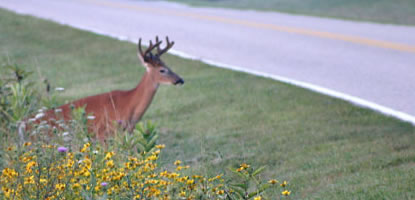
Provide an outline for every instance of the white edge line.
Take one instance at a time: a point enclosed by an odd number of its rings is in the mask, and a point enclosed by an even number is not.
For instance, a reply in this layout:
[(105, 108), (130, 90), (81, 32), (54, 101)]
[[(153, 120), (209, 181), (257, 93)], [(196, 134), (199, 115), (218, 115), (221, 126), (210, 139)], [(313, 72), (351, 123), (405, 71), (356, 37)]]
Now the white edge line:
[[(359, 106), (371, 109), (392, 117), (411, 123), (413, 125), (415, 125), (415, 116), (410, 115), (366, 100), (353, 96), (326, 88), (322, 87), (312, 84), (276, 75), (274, 75), (237, 66), (233, 65), (226, 64), (199, 57), (194, 56), (177, 50), (172, 49), (168, 52), (176, 56), (187, 59), (196, 60), (217, 67), (246, 73), (262, 77), (267, 78), (273, 79), (281, 82), (290, 84), (299, 87), (308, 89), (316, 92), (347, 101)], [(64, 25), (70, 26), (81, 30), (85, 30), (100, 35), (106, 36), (117, 39), (121, 41), (126, 41), (131, 42), (135, 44), (138, 40), (138, 38), (131, 38), (110, 33), (93, 28), (89, 27), (86, 27), (61, 21), (55, 19), (42, 17), (40, 16), (35, 16), (41, 18), (49, 20)], [(28, 15), (34, 16), (34, 15), (21, 10), (15, 10), (13, 11), (19, 14)]]

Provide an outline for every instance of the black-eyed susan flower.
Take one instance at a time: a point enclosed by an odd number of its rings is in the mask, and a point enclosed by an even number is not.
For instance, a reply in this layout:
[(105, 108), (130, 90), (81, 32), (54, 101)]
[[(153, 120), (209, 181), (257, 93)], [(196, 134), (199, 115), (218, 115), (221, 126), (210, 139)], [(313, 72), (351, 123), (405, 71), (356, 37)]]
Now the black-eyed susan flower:
[(106, 160), (110, 160), (115, 154), (114, 152), (107, 152), (104, 159)]
[(289, 184), (288, 183), (287, 181), (282, 181), (284, 182), (280, 184), (281, 187), (285, 187)]
[(30, 184), (34, 184), (35, 182), (33, 174), (32, 176), (26, 177), (24, 179), (24, 185)]
[(176, 164), (176, 166), (181, 164), (181, 161), (180, 160), (176, 160), (174, 163), (175, 166)]
[(83, 153), (88, 151), (90, 146), (90, 143), (86, 143), (86, 145), (85, 143), (80, 151), (81, 152)]
[(26, 142), (22, 145), (26, 147), (27, 146), (31, 146), (32, 143), (30, 142)]
[(245, 169), (249, 168), (251, 166), (245, 163), (244, 163), (239, 166)]
[(61, 191), (65, 189), (65, 184), (61, 183), (59, 183), (55, 185), (55, 189), (56, 189), (60, 191)]
[(114, 166), (114, 161), (113, 160), (109, 160), (106, 162), (106, 166), (110, 168), (113, 168)]
[(285, 196), (289, 196), (291, 193), (291, 191), (285, 190), (281, 193), (281, 194)]

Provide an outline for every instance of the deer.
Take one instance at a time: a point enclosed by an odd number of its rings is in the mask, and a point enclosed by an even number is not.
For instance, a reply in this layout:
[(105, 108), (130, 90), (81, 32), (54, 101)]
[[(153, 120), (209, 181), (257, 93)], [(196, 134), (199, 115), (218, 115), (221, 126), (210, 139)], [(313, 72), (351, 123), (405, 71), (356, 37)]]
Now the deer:
[[(128, 90), (117, 90), (83, 98), (63, 105), (55, 109), (51, 109), (45, 112), (43, 116), (36, 120), (38, 123), (43, 120), (54, 119), (58, 118), (56, 110), (60, 111), (59, 115), (66, 121), (72, 119), (71, 114), (73, 108), (84, 107), (86, 114), (94, 116), (94, 120), (88, 120), (88, 128), (89, 132), (95, 133), (98, 140), (105, 143), (105, 139), (116, 131), (120, 127), (125, 131), (132, 132), (150, 105), (158, 89), (161, 84), (178, 85), (184, 84), (184, 80), (174, 72), (159, 58), (170, 49), (174, 45), (174, 41), (170, 42), (168, 37), (166, 37), (166, 46), (163, 48), (160, 47), (162, 41), (156, 36), (154, 45), (150, 39), (148, 48), (143, 52), (141, 45), (141, 38), (138, 40), (137, 53), (139, 60), (146, 70), (140, 81), (135, 88)], [(156, 49), (157, 53), (153, 54), (152, 51)]]

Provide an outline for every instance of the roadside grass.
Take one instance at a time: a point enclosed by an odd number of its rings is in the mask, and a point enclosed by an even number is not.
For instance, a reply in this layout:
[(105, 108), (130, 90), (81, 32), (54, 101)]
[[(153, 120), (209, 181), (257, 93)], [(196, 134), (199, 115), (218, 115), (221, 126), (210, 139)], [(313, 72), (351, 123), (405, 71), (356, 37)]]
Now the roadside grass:
[[(267, 165), (266, 176), (289, 180), (292, 191), (291, 199), (415, 199), (415, 143), (415, 129), (412, 125), (342, 101), (272, 80), (210, 66), (197, 61), (186, 60), (166, 54), (163, 60), (187, 81), (183, 87), (165, 86), (161, 87), (143, 120), (150, 120), (157, 123), (160, 130), (160, 143), (166, 144), (166, 148), (161, 157), (161, 163), (170, 163), (178, 159), (192, 166), (193, 170), (207, 174), (225, 173), (226, 167), (246, 162), (254, 166)], [(144, 72), (136, 57), (136, 45), (97, 35), (27, 16), (22, 16), (0, 9), (0, 63), (16, 63), (48, 79), (54, 87), (63, 87), (67, 89), (58, 98), (62, 103), (82, 97), (116, 89), (128, 89), (135, 86)]]
[(388, 0), (306, 0), (308, 1), (300, 0), (227, 0), (167, 0), (170, 1), (185, 3), (194, 6), (198, 6), (221, 7), (243, 9), (250, 9), (268, 11), (274, 11), (298, 14), (310, 15), (324, 17), (331, 17), (354, 20), (370, 21), (382, 23), (400, 24), (411, 25), (415, 25), (415, 1), (409, 0), (396, 0), (392, 1)]

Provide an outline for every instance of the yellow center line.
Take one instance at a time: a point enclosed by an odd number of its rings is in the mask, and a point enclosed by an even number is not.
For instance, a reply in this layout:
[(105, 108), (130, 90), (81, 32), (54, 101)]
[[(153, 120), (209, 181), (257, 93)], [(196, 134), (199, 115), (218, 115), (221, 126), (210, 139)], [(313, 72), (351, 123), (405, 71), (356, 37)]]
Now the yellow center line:
[(415, 46), (398, 43), (372, 39), (356, 36), (333, 33), (293, 27), (275, 25), (273, 24), (260, 23), (253, 21), (242, 20), (216, 16), (208, 15), (204, 15), (188, 12), (162, 9), (145, 7), (114, 2), (93, 0), (84, 0), (94, 4), (111, 7), (127, 9), (137, 11), (147, 12), (164, 15), (177, 16), (186, 17), (195, 19), (199, 19), (218, 22), (228, 24), (240, 25), (253, 28), (272, 30), (283, 32), (293, 33), (297, 34), (337, 40), (350, 42), (358, 44), (371, 46), (376, 47), (401, 51), (406, 52), (415, 53)]

